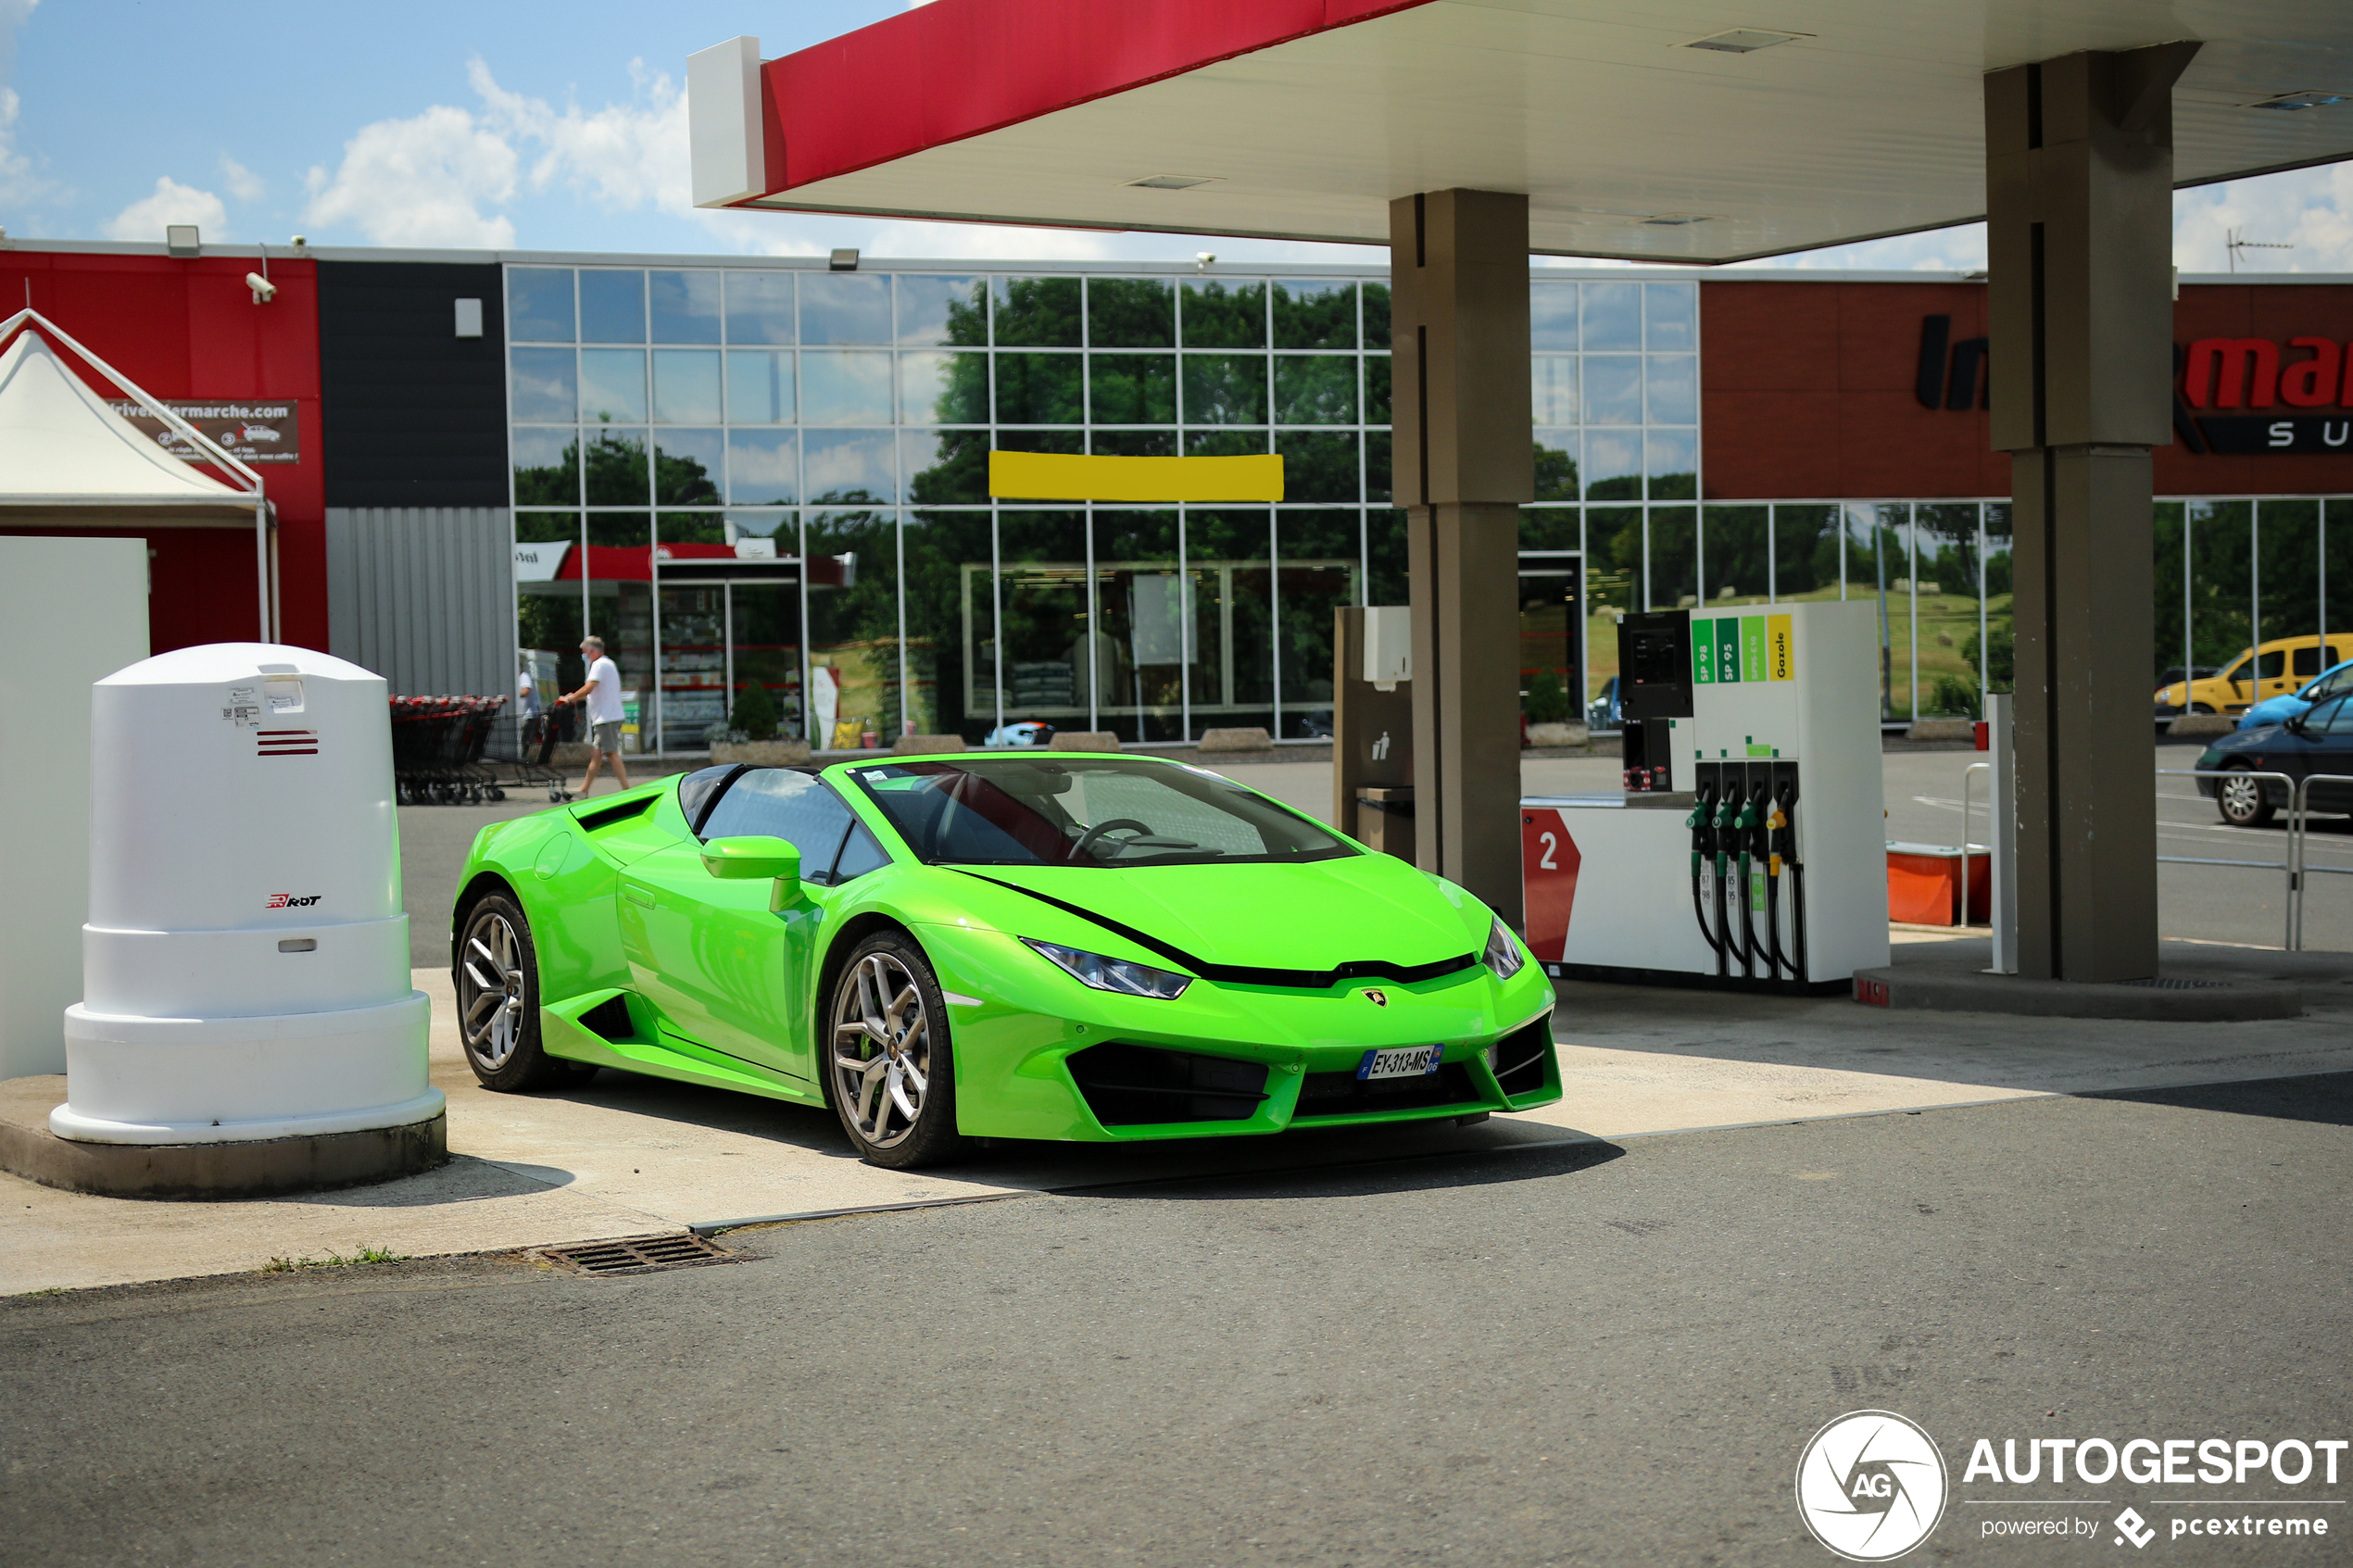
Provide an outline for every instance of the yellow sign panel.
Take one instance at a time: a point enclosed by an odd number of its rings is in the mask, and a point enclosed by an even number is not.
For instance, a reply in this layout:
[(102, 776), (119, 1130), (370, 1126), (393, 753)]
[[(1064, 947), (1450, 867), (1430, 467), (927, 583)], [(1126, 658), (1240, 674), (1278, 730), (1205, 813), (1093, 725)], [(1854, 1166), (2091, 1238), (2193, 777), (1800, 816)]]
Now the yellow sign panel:
[(989, 493), (993, 497), (1048, 500), (1082, 500), (1162, 504), (1180, 502), (1273, 502), (1284, 499), (1283, 458), (1279, 455), (1174, 458), (1022, 453), (992, 449), (989, 455)]
[(1794, 679), (1794, 657), (1793, 618), (1789, 613), (1767, 616), (1766, 659), (1768, 679), (1778, 683)]

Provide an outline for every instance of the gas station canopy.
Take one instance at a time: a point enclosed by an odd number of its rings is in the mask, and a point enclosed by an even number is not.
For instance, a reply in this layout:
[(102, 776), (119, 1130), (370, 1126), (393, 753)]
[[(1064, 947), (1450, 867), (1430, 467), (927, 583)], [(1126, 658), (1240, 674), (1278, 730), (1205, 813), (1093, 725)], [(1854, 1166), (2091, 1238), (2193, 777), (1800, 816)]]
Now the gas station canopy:
[(2186, 38), (2203, 44), (2173, 94), (2175, 180), (2183, 185), (2353, 157), (2353, 7), (2339, 0), (1779, 0), (1764, 7), (1671, 0), (939, 0), (903, 15), (732, 75), (700, 56), (692, 73), (698, 205), (1387, 245), (1392, 198), (1448, 187), (1527, 193), (1532, 252), (1680, 262), (1721, 262), (1968, 221), (1985, 212), (1985, 73), (2082, 51), (2122, 51)]

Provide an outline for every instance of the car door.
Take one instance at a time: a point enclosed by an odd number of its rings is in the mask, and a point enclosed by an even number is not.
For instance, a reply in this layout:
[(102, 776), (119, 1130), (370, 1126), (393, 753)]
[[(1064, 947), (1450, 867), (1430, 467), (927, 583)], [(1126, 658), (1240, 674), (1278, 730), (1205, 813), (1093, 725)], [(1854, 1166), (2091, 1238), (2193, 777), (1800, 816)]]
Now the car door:
[(2310, 659), (2310, 664), (2300, 675), (2291, 670), (2291, 648), (2282, 646), (2265, 651), (2259, 658), (2259, 700), (2292, 694), (2304, 680), (2318, 672), (2317, 649), (2296, 649), (2293, 653)]
[(2309, 809), (2334, 813), (2353, 812), (2353, 784), (2332, 782), (2332, 776), (2353, 777), (2353, 698), (2339, 696), (2319, 705), (2303, 716), (2302, 730), (2306, 743), (2305, 773), (2315, 780), (2309, 787), (2307, 798)]
[(810, 960), (826, 921), (834, 867), (854, 820), (837, 796), (813, 775), (785, 769), (752, 769), (737, 776), (706, 814), (700, 838), (761, 834), (784, 838), (802, 853), (802, 881), (779, 910), (771, 911), (771, 883), (714, 878), (701, 866), (699, 840), (681, 844), (631, 865), (623, 874), (620, 902), (623, 944), (635, 988), (660, 1010), (671, 1033), (688, 1044), (814, 1083), (814, 1068), (809, 1028)]
[(2254, 681), (2254, 655), (2250, 653), (2229, 664), (2213, 681), (2211, 688), (2216, 694), (2216, 706), (2221, 712), (2242, 713), (2256, 701)]

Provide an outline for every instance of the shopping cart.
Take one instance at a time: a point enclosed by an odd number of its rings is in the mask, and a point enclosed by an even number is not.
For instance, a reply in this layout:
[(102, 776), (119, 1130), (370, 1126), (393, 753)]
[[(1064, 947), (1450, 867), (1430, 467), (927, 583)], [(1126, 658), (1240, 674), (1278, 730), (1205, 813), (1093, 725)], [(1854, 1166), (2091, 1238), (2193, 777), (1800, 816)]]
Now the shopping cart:
[(391, 727), (396, 798), (403, 804), (471, 803), (505, 798), (496, 770), (484, 759), (506, 697), (450, 696), (408, 697), (391, 697)]
[[(481, 759), (505, 771), (504, 782), (521, 786), (546, 788), (549, 801), (562, 802), (573, 798), (562, 771), (552, 765), (553, 750), (562, 737), (557, 715), (550, 713), (538, 713), (516, 720), (496, 721)], [(491, 799), (503, 797), (503, 791), (491, 794)]]

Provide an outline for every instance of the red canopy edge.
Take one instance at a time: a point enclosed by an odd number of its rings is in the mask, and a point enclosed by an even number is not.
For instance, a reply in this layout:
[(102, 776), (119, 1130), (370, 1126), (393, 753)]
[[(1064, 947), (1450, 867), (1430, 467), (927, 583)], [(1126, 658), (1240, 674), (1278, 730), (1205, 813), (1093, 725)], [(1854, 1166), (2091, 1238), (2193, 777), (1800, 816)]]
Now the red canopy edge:
[(937, 0), (925, 6), (762, 65), (770, 178), (770, 194), (865, 169), (1287, 42), (1428, 4), (1430, 0)]

